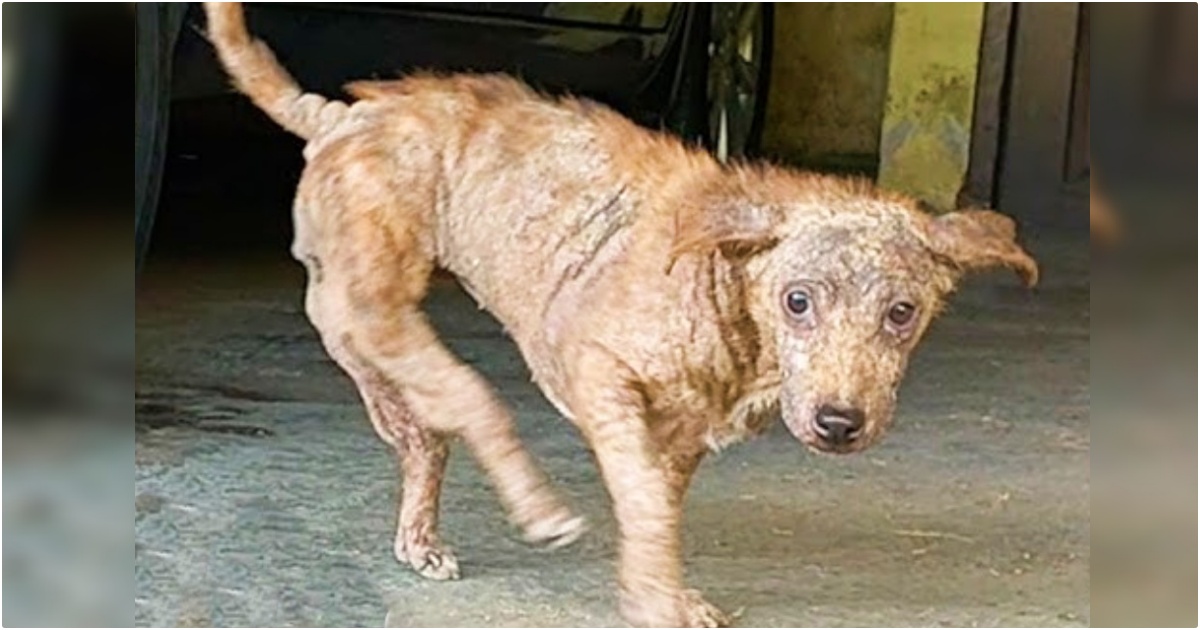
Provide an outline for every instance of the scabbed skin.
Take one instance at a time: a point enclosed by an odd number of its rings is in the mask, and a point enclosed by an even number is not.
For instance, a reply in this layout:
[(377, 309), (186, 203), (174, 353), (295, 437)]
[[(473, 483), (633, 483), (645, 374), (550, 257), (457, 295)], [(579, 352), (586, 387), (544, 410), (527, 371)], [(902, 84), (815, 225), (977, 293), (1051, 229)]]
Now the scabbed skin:
[[(595, 453), (619, 522), (621, 610), (629, 622), (645, 626), (717, 626), (729, 619), (684, 585), (678, 523), (687, 482), (705, 453), (759, 432), (776, 412), (795, 436), (813, 449), (844, 454), (873, 444), (889, 425), (909, 354), (964, 271), (993, 266), (1011, 266), (1031, 285), (1037, 282), (1037, 264), (1016, 244), (1014, 222), (992, 211), (963, 211), (934, 218), (919, 211), (914, 200), (877, 190), (870, 183), (761, 165), (725, 166), (670, 136), (644, 130), (602, 106), (580, 99), (548, 99), (506, 76), (417, 76), (396, 81), (352, 83), (350, 105), (301, 91), (261, 42), (250, 40), (238, 5), (208, 4), (210, 35), (237, 86), (284, 127), (306, 139), (306, 167), (296, 198), (294, 254), (310, 271), (306, 308), (329, 353), (355, 381), (378, 434), (397, 449), (406, 468), (395, 555), (429, 578), (457, 578), (457, 561), (437, 536), (437, 505), (445, 463), (445, 435), (460, 435), (493, 482), (512, 520), (530, 541), (554, 546), (575, 540), (584, 526), (563, 504), (517, 439), (511, 416), (479, 375), (446, 350), (419, 308), (436, 267), (450, 271), (514, 338), (543, 393), (582, 430)], [(828, 408), (862, 420), (850, 441), (831, 443), (816, 420)], [(784, 306), (797, 291), (812, 305), (801, 313)], [(892, 315), (898, 306), (916, 314), (900, 323)]]

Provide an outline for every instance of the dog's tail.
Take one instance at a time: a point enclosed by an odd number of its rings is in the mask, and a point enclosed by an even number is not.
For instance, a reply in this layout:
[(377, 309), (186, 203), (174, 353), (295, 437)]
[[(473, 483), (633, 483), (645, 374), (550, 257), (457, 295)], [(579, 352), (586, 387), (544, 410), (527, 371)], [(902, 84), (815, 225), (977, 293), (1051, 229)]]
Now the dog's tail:
[(262, 41), (252, 38), (247, 29), (242, 4), (238, 3), (205, 2), (208, 27), (208, 37), (214, 46), (221, 62), (232, 78), (236, 87), (286, 130), (304, 139), (310, 139), (340, 120), (348, 109), (345, 103), (329, 99), (314, 93), (305, 93), (291, 75), (281, 66), (273, 53)]

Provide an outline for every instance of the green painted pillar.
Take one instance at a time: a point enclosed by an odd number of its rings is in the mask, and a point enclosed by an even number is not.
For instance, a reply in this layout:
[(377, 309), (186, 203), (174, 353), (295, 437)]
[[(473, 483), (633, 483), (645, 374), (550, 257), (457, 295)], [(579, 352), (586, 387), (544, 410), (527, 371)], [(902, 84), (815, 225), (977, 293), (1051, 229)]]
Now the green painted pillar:
[(966, 177), (970, 148), (973, 106), (984, 14), (984, 3), (923, 3), (901, 2), (895, 4), (886, 95), (880, 142), (879, 184), (883, 187), (913, 195), (938, 210), (953, 210), (956, 196)]

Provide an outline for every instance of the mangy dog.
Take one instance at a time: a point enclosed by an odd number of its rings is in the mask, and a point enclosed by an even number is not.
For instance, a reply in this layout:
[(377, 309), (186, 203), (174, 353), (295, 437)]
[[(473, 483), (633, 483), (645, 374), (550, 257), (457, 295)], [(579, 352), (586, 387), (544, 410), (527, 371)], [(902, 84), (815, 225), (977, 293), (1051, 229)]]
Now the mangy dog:
[(549, 99), (501, 76), (415, 76), (398, 81), (350, 83), (351, 104), (303, 92), (262, 43), (249, 37), (239, 4), (207, 4), (210, 37), (236, 86), (284, 128), (306, 140), (306, 167), (294, 202), (295, 256), (308, 268), (307, 312), (330, 355), (354, 379), (378, 434), (400, 453), (404, 477), (395, 550), (397, 557), (431, 579), (457, 578), (458, 563), (437, 533), (438, 500), (450, 436), (460, 436), (489, 476), (515, 525), (533, 542), (554, 545), (571, 542), (583, 529), (518, 442), (510, 415), (478, 374), (447, 352), (419, 307), (435, 268), (447, 269), (508, 329), (546, 397), (582, 431), (593, 450), (620, 524), (619, 577), (621, 613), (633, 624), (651, 626), (717, 626), (727, 617), (683, 584), (679, 526), (687, 481), (705, 454), (758, 432), (778, 414), (794, 436), (811, 449), (832, 453), (854, 453), (877, 441), (891, 422), (897, 391), (910, 353), (964, 272), (994, 266), (1012, 267), (1032, 286), (1039, 276), (1036, 263), (1016, 243), (1013, 221), (990, 211), (961, 211), (935, 217), (919, 212), (914, 201), (863, 182), (758, 165), (725, 166), (669, 136), (641, 129), (603, 106), (579, 99)]

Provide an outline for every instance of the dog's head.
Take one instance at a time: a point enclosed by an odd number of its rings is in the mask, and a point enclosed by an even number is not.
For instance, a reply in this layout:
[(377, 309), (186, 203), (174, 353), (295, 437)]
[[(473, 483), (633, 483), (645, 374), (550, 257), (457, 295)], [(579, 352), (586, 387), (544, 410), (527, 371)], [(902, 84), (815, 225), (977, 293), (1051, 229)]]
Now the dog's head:
[(743, 195), (699, 214), (701, 219), (678, 227), (674, 254), (716, 252), (744, 268), (747, 308), (765, 344), (774, 344), (782, 377), (780, 408), (790, 432), (809, 447), (825, 452), (846, 453), (860, 451), (875, 442), (891, 423), (898, 389), (910, 355), (948, 295), (966, 272), (998, 266), (1013, 268), (1030, 287), (1038, 281), (1037, 263), (1017, 244), (1015, 222), (1000, 213), (971, 209), (936, 216), (920, 212), (911, 200), (882, 193), (865, 184), (822, 178), (798, 191), (803, 200), (782, 202)]

